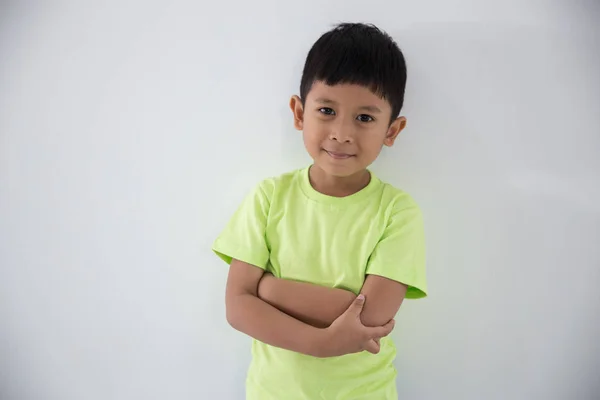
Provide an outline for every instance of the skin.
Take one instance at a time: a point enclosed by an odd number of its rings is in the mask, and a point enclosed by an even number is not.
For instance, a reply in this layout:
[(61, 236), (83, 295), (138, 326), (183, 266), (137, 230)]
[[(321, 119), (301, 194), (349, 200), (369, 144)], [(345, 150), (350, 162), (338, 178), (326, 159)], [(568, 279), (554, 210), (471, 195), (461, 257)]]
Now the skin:
[(269, 345), (320, 358), (339, 356), (364, 351), (375, 354), (379, 352), (379, 339), (389, 334), (394, 326), (393, 320), (380, 327), (366, 327), (359, 319), (365, 303), (364, 297), (357, 297), (339, 317), (328, 327), (324, 329), (312, 326), (284, 313), (258, 297), (258, 286), (264, 271), (258, 267), (234, 259), (230, 266), (226, 289), (226, 319), (233, 328)]
[[(319, 357), (337, 356), (365, 350), (376, 354), (379, 350), (379, 338), (389, 335), (394, 325), (393, 318), (403, 301), (406, 291), (406, 285), (375, 275), (367, 275), (360, 296), (340, 289), (326, 288), (315, 285), (288, 281), (271, 276), (258, 267), (235, 260), (231, 264), (227, 285), (226, 304), (228, 321), (234, 328), (268, 344)], [(318, 81), (313, 84), (304, 102), (297, 96), (291, 97), (290, 104), (295, 128), (302, 131), (305, 147), (314, 162), (309, 172), (310, 181), (315, 190), (330, 196), (343, 197), (358, 192), (370, 182), (370, 175), (367, 168), (378, 156), (384, 146), (392, 146), (398, 135), (406, 125), (406, 117), (392, 118), (390, 104), (363, 86), (351, 84), (330, 86)]]
[(332, 86), (316, 81), (307, 95), (304, 105), (299, 96), (293, 96), (289, 102), (293, 115), (295, 128), (303, 132), (304, 146), (314, 162), (310, 172), (311, 183), (317, 191), (331, 196), (342, 197), (359, 191), (369, 183), (370, 178), (367, 168), (379, 155), (383, 146), (392, 147), (399, 133), (406, 127), (406, 117), (395, 118), (391, 123), (391, 107), (389, 103), (363, 86), (351, 84), (343, 84)]

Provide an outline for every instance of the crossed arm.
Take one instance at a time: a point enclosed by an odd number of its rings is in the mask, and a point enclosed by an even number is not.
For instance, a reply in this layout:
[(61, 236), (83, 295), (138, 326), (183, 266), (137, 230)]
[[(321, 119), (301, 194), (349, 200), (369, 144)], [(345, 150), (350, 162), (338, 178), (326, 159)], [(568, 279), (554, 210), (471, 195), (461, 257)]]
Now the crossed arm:
[[(293, 281), (277, 278), (270, 274), (265, 274), (259, 283), (258, 294), (261, 299), (287, 314), (310, 325), (323, 328), (327, 327), (347, 309), (356, 297), (354, 293), (341, 289), (325, 287), (309, 283)], [(395, 317), (404, 299), (407, 288), (404, 284), (376, 275), (368, 275), (360, 292), (367, 300), (361, 315), (362, 324), (369, 327), (382, 326)]]
[(282, 312), (258, 297), (258, 286), (263, 274), (263, 270), (247, 263), (234, 259), (230, 265), (226, 288), (226, 319), (233, 328), (267, 344), (301, 353), (318, 357), (322, 356), (321, 345), (325, 338), (325, 331), (304, 323)]
[[(356, 334), (354, 339), (347, 338), (346, 343), (340, 344), (340, 337), (329, 326), (347, 311), (356, 298), (352, 292), (275, 278), (257, 267), (234, 259), (230, 266), (226, 292), (226, 307), (227, 319), (232, 327), (254, 338), (270, 345), (317, 357), (325, 357), (341, 355), (356, 351), (365, 350), (376, 353), (378, 349), (378, 338), (388, 335), (394, 325), (388, 322), (393, 319), (404, 298), (406, 287), (399, 283), (374, 275), (368, 276), (361, 292), (366, 299), (360, 313), (360, 321), (353, 322), (351, 316), (346, 316), (342, 330), (344, 338), (351, 333)], [(354, 343), (364, 342), (360, 349), (354, 349)]]

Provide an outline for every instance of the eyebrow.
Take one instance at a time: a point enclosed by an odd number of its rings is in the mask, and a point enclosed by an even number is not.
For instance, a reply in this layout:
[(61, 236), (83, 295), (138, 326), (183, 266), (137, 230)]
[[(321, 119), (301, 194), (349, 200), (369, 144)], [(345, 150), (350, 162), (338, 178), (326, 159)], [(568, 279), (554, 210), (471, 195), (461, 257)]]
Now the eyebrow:
[[(359, 107), (359, 110), (362, 110), (374, 113), (381, 113), (382, 111), (377, 106), (373, 105), (369, 105), (367, 106), (363, 106)], [(332, 100), (325, 98), (319, 98), (315, 99), (315, 102), (326, 105), (337, 105), (338, 103)]]

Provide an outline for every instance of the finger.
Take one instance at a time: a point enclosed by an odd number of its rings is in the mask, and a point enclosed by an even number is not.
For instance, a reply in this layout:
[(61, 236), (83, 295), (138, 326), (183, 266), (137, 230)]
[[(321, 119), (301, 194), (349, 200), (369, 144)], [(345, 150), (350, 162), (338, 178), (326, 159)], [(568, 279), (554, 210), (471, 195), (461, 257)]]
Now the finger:
[(364, 295), (360, 294), (356, 298), (350, 306), (347, 311), (359, 317), (362, 311), (364, 305), (365, 299)]
[(387, 336), (391, 333), (395, 325), (395, 321), (391, 320), (386, 324), (384, 326), (378, 327), (369, 328), (369, 334), (370, 334), (372, 338), (379, 338)]
[(380, 346), (375, 340), (371, 339), (372, 340), (367, 341), (364, 348), (366, 351), (372, 354), (378, 354), (380, 350)]

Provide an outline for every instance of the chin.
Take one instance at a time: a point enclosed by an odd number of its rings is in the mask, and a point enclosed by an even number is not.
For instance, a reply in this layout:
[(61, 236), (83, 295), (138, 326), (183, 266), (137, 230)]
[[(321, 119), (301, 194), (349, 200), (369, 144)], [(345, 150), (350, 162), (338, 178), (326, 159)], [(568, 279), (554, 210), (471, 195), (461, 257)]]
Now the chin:
[(315, 162), (316, 166), (328, 175), (340, 178), (345, 178), (356, 174), (360, 172), (366, 169), (354, 166), (337, 165), (333, 165), (326, 163), (319, 162)]

